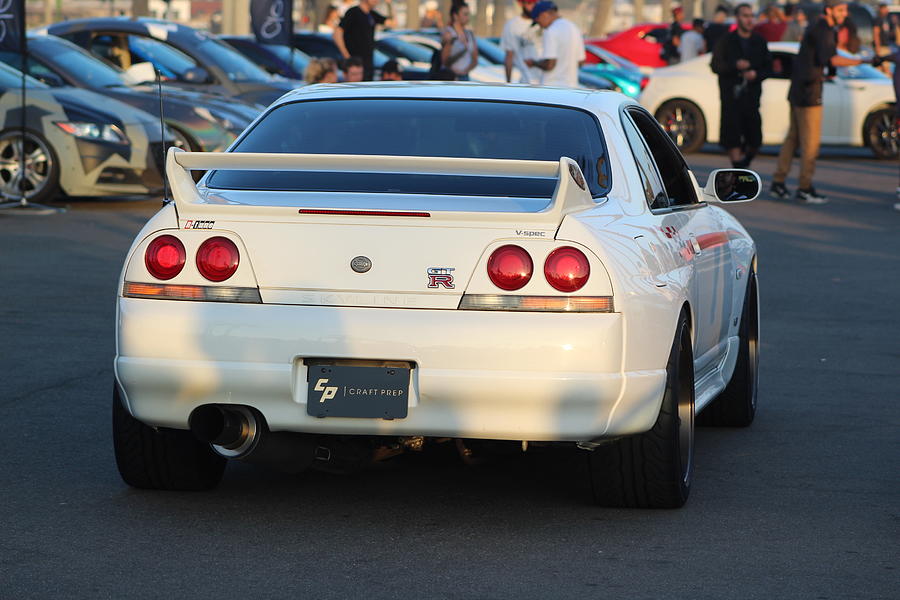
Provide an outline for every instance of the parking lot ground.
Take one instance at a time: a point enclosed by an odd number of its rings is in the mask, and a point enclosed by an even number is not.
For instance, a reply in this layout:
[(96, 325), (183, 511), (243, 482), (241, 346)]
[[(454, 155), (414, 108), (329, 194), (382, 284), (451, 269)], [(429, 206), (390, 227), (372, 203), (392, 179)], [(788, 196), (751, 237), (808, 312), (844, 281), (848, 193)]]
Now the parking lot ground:
[[(222, 486), (209, 493), (165, 493), (131, 490), (119, 480), (112, 453), (110, 422), (116, 281), (125, 252), (158, 201), (70, 201), (67, 213), (44, 217), (0, 215), (0, 448), (0, 598), (312, 597), (317, 598), (558, 598), (562, 597), (895, 599), (900, 589), (900, 472), (897, 468), (900, 394), (900, 212), (892, 211), (898, 164), (872, 160), (860, 151), (825, 151), (815, 182), (832, 200), (827, 206), (809, 207), (767, 200), (731, 207), (758, 241), (762, 308), (760, 411), (752, 428), (698, 430), (694, 486), (687, 506), (674, 511), (608, 510), (591, 506), (580, 454), (542, 448), (495, 458), (477, 467), (463, 466), (446, 447), (429, 456), (407, 455), (348, 476), (311, 473), (296, 478), (239, 464), (229, 465)], [(728, 166), (718, 154), (689, 156), (702, 184), (711, 168)], [(775, 158), (764, 154), (754, 165), (768, 182)]]

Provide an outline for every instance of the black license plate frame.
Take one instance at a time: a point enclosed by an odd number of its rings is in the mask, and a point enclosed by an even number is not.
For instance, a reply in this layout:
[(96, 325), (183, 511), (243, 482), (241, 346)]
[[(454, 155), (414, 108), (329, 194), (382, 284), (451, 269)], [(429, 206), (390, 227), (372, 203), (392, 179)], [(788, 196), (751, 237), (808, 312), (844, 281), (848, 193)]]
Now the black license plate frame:
[(316, 361), (308, 365), (307, 390), (307, 414), (319, 418), (329, 418), (333, 417), (379, 419), (393, 420), (407, 418), (412, 367), (404, 362), (401, 367), (395, 364), (341, 364)]

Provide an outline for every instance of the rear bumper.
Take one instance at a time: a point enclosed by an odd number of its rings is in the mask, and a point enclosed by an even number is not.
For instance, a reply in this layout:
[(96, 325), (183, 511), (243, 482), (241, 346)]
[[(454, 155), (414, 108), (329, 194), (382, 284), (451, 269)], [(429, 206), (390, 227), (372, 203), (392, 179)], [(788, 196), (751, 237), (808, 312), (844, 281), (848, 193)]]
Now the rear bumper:
[[(583, 441), (647, 431), (656, 420), (665, 384), (665, 370), (622, 371), (623, 318), (621, 314), (557, 314), (202, 303), (119, 298), (116, 376), (134, 416), (151, 425), (185, 428), (192, 409), (206, 403), (245, 404), (261, 411), (271, 429), (315, 433), (377, 435), (416, 435), (541, 441)], [(335, 418), (319, 419), (306, 414), (307, 369), (304, 358), (338, 358), (413, 361), (408, 418), (394, 420)]]

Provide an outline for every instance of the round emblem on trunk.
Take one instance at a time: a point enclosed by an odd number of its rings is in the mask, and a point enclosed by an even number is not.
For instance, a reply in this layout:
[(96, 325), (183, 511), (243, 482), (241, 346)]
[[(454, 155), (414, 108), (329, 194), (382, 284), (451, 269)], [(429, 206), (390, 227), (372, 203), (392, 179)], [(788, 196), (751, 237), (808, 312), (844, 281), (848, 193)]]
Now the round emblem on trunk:
[(350, 266), (354, 272), (360, 273), (364, 273), (370, 270), (372, 266), (372, 261), (368, 257), (362, 256), (357, 256), (351, 260)]

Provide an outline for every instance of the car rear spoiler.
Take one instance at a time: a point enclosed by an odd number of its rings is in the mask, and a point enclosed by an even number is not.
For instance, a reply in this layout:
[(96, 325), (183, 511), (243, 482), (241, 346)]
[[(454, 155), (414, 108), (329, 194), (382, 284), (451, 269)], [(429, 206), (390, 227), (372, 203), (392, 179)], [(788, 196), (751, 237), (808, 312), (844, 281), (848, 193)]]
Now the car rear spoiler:
[[(557, 178), (557, 182), (550, 204), (539, 212), (480, 212), (428, 211), (421, 216), (453, 220), (510, 221), (557, 225), (566, 214), (595, 205), (579, 165), (571, 158), (563, 157), (558, 161), (541, 161), (395, 156), (217, 152), (189, 152), (173, 147), (168, 150), (166, 169), (179, 217), (199, 218), (214, 215), (221, 219), (237, 216), (274, 218), (280, 221), (299, 216), (299, 210), (316, 210), (316, 206), (262, 206), (203, 199), (189, 171), (219, 169), (224, 170), (285, 171), (294, 170), (298, 171), (458, 175), (507, 177)], [(390, 211), (377, 211), (377, 215), (390, 217)], [(353, 210), (354, 214), (365, 214), (366, 210)]]

